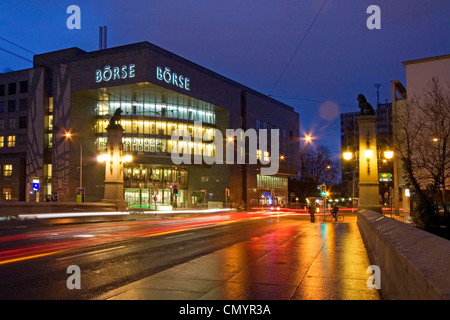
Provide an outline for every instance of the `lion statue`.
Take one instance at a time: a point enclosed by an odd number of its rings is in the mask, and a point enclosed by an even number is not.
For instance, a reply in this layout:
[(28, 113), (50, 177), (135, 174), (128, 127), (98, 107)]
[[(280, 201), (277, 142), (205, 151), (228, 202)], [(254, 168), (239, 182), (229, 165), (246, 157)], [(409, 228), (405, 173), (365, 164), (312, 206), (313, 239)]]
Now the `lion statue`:
[(373, 108), (370, 103), (368, 103), (364, 95), (360, 94), (359, 93), (357, 100), (359, 103), (359, 107), (361, 111), (360, 115), (375, 115), (375, 112)]
[(118, 122), (120, 121), (122, 112), (123, 112), (121, 108), (117, 108), (113, 116), (111, 118), (109, 124), (109, 126), (115, 126), (119, 125)]

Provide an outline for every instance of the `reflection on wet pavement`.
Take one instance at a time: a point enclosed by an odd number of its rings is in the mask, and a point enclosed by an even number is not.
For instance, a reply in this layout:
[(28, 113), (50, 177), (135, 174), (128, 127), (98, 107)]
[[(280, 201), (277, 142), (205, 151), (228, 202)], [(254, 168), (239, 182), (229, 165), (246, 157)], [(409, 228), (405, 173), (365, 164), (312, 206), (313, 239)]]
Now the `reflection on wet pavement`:
[(208, 254), (151, 276), (109, 293), (100, 299), (183, 299), (230, 300), (286, 300), (290, 299), (339, 300), (377, 300), (381, 297), (378, 291), (368, 289), (366, 283), (369, 276), (366, 272), (370, 262), (357, 226), (355, 222), (341, 223), (311, 223), (304, 221), (294, 221), (291, 225)]

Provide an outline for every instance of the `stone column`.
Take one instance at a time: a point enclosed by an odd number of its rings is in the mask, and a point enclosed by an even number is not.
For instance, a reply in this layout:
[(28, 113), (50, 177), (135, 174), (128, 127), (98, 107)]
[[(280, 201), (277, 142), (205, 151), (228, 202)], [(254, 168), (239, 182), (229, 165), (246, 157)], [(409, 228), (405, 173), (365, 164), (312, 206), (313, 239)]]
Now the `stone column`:
[(124, 130), (121, 125), (116, 124), (112, 125), (111, 124), (105, 129), (108, 133), (107, 148), (108, 159), (106, 160), (105, 173), (104, 202), (116, 203), (119, 211), (126, 210), (127, 204), (124, 198), (124, 192), (122, 150), (122, 137)]
[[(377, 153), (376, 130), (376, 123), (377, 119), (376, 116), (369, 115), (369, 116), (363, 115), (358, 119), (359, 127), (359, 201), (358, 210), (367, 209), (381, 213), (381, 206), (379, 200), (379, 185), (378, 164)], [(371, 150), (371, 157), (366, 152), (366, 150)]]

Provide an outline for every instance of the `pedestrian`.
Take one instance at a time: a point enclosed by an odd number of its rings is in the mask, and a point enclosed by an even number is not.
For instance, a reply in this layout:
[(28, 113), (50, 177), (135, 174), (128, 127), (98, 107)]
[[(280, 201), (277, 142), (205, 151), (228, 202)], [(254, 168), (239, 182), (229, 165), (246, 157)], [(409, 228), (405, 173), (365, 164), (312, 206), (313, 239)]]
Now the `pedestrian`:
[(313, 224), (315, 221), (315, 216), (314, 218), (315, 209), (314, 205), (311, 204), (309, 208), (309, 212), (311, 221)]

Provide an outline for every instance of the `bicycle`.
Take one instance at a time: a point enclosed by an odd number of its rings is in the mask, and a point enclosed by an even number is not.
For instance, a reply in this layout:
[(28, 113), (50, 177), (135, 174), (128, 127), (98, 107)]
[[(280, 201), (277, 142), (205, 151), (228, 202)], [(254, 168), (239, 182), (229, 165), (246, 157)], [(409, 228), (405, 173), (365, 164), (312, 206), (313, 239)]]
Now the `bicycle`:
[(344, 221), (344, 215), (339, 213), (336, 214), (336, 218), (331, 212), (326, 215), (326, 220), (327, 222), (331, 222), (333, 219), (334, 218), (337, 223), (337, 221), (341, 222)]

